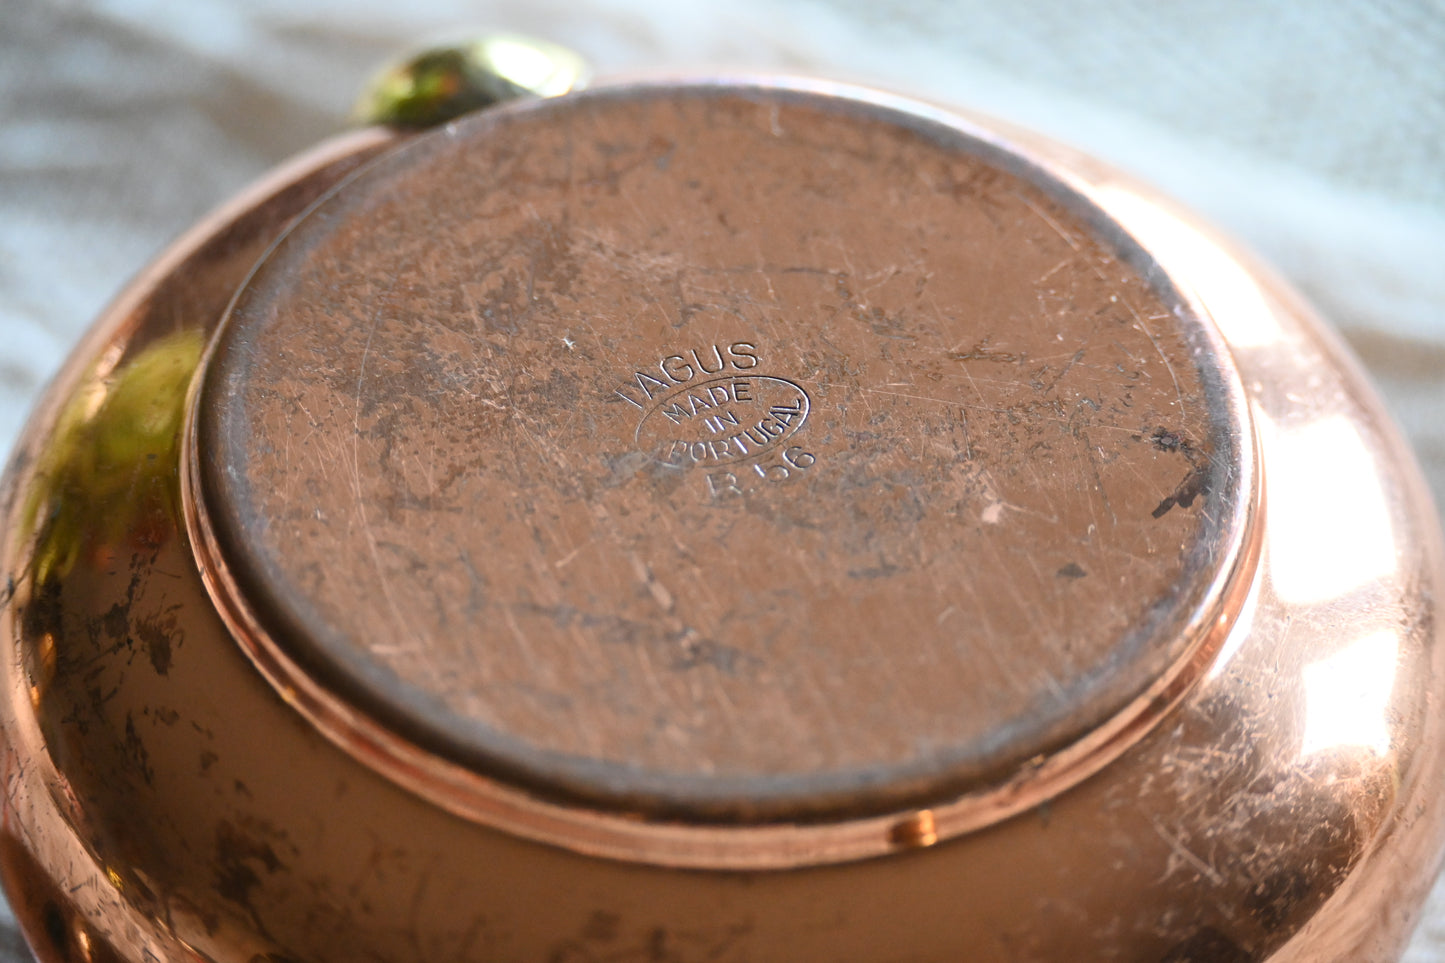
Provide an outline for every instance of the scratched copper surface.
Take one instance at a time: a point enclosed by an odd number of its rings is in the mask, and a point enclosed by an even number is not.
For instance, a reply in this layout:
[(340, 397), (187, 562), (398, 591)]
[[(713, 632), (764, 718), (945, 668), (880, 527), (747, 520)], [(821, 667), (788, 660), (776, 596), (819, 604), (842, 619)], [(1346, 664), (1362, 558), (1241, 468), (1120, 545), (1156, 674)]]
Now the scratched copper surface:
[(1190, 312), (1094, 209), (1045, 176), (956, 131), (863, 105), (842, 106), (798, 92), (621, 90), (479, 114), (397, 150), (342, 187), (283, 241), (237, 298), (202, 387), (202, 494), (223, 554), (276, 645), (339, 695), (431, 751), (544, 792), (633, 806), (741, 817), (821, 814), (925, 801), (991, 781), (1107, 720), (1187, 653), (1226, 531), (1245, 508), (1236, 477), (1241, 431), (1220, 402), (1219, 367)]

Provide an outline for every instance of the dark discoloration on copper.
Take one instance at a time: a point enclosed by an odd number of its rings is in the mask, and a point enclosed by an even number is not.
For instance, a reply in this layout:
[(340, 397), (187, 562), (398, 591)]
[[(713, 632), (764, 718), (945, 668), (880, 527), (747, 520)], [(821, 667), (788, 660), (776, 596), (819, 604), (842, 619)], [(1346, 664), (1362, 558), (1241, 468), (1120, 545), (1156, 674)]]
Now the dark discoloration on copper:
[(1159, 963), (1252, 963), (1261, 958), (1256, 954), (1248, 952), (1227, 935), (1211, 927), (1202, 929), (1167, 954)]
[(1150, 285), (1136, 249), (1111, 246), (1100, 215), (1062, 189), (1018, 177), (995, 150), (943, 127), (791, 93), (605, 93), (478, 116), (393, 154), (334, 196), (278, 247), (238, 299), (203, 386), (201, 490), (224, 560), (273, 641), (317, 679), (431, 750), (541, 792), (694, 816), (770, 818), (892, 808), (974, 789), (1089, 731), (1136, 698), (1192, 649), (1201, 607), (1249, 500), (1232, 468), (1243, 431), (1211, 382), (1219, 361), (1170, 290)]

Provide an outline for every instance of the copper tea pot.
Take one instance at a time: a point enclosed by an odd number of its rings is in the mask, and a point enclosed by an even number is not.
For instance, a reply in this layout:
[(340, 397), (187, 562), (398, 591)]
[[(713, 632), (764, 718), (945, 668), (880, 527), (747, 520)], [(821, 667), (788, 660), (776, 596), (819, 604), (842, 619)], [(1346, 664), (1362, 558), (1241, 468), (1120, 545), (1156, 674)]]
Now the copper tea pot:
[[(339, 138), (290, 163), (185, 235), (107, 310), (45, 396), (0, 486), (6, 792), (0, 864), (16, 913), (41, 960), (388, 961), (957, 962), (1099, 960), (1175, 963), (1396, 960), (1441, 856), (1441, 532), (1416, 466), (1353, 360), (1300, 300), (1257, 264), (1149, 190), (1090, 158), (997, 122), (860, 88), (772, 77), (616, 82), (547, 99), (509, 99), (534, 83), (434, 85), (455, 102), (415, 97), (417, 65), (380, 92), (385, 119), (435, 122), (425, 131), (382, 125)], [(427, 76), (468, 80), (444, 57)]]

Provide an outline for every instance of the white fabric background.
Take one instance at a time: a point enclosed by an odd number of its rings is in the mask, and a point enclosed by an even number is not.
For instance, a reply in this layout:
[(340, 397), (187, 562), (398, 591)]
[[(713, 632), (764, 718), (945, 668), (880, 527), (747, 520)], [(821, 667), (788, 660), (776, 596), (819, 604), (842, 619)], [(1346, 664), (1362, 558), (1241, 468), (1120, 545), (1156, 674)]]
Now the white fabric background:
[[(1057, 0), (878, 2), (874, 0), (735, 0), (714, 4), (676, 0), (290, 0), (155, 2), (140, 0), (0, 0), (0, 450), (8, 450), (36, 393), (107, 299), (175, 234), (263, 170), (339, 128), (353, 95), (374, 64), (406, 46), (457, 28), (496, 27), (533, 33), (573, 46), (604, 72), (651, 67), (741, 66), (821, 73), (965, 104), (1050, 133), (1140, 173), (1239, 236), (1292, 278), (1345, 333), (1376, 377), (1418, 451), (1438, 501), (1445, 501), (1445, 8), (1441, 0), (1200, 0), (1190, 4), (1119, 0), (1093, 5)], [(1445, 963), (1445, 887), (1438, 887), (1407, 961)], [(0, 930), (0, 961), (20, 957), (19, 942)]]

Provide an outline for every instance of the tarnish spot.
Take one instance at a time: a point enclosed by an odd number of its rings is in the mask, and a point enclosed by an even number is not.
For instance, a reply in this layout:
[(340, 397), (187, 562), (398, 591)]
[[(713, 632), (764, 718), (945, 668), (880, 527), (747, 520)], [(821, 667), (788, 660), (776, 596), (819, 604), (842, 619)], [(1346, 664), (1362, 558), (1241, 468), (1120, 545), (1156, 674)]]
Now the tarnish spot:
[(601, 942), (609, 942), (614, 941), (618, 938), (621, 920), (619, 914), (598, 910), (591, 915), (582, 930), (582, 937), (587, 940)]
[(144, 645), (150, 662), (157, 674), (163, 676), (168, 673), (172, 660), (172, 648), (169, 633), (153, 622), (144, 621), (136, 623), (134, 631)]
[(144, 742), (139, 736), (132, 716), (128, 711), (125, 718), (124, 739), (124, 747), (127, 758), (140, 773), (146, 784), (150, 785), (154, 778), (154, 772)]
[(1162, 958), (1160, 963), (1252, 963), (1257, 957), (1244, 949), (1232, 939), (1213, 927), (1205, 927), (1177, 946)]
[(1206, 492), (1209, 457), (1182, 434), (1160, 426), (1154, 429), (1147, 440), (1158, 451), (1183, 454), (1192, 467), (1170, 495), (1166, 496), (1151, 513), (1153, 518), (1159, 519), (1175, 507), (1188, 508), (1192, 506), (1196, 498)]
[(248, 834), (228, 821), (218, 823), (216, 834), (216, 889), (221, 897), (246, 909), (254, 919), (257, 914), (250, 902), (252, 892), (261, 882), (258, 869), (272, 875), (285, 867), (269, 843)]
[(1177, 505), (1182, 508), (1190, 508), (1198, 496), (1204, 493), (1206, 478), (1204, 470), (1196, 465), (1183, 479), (1172, 494), (1165, 497), (1151, 513), (1153, 518), (1159, 519)]

